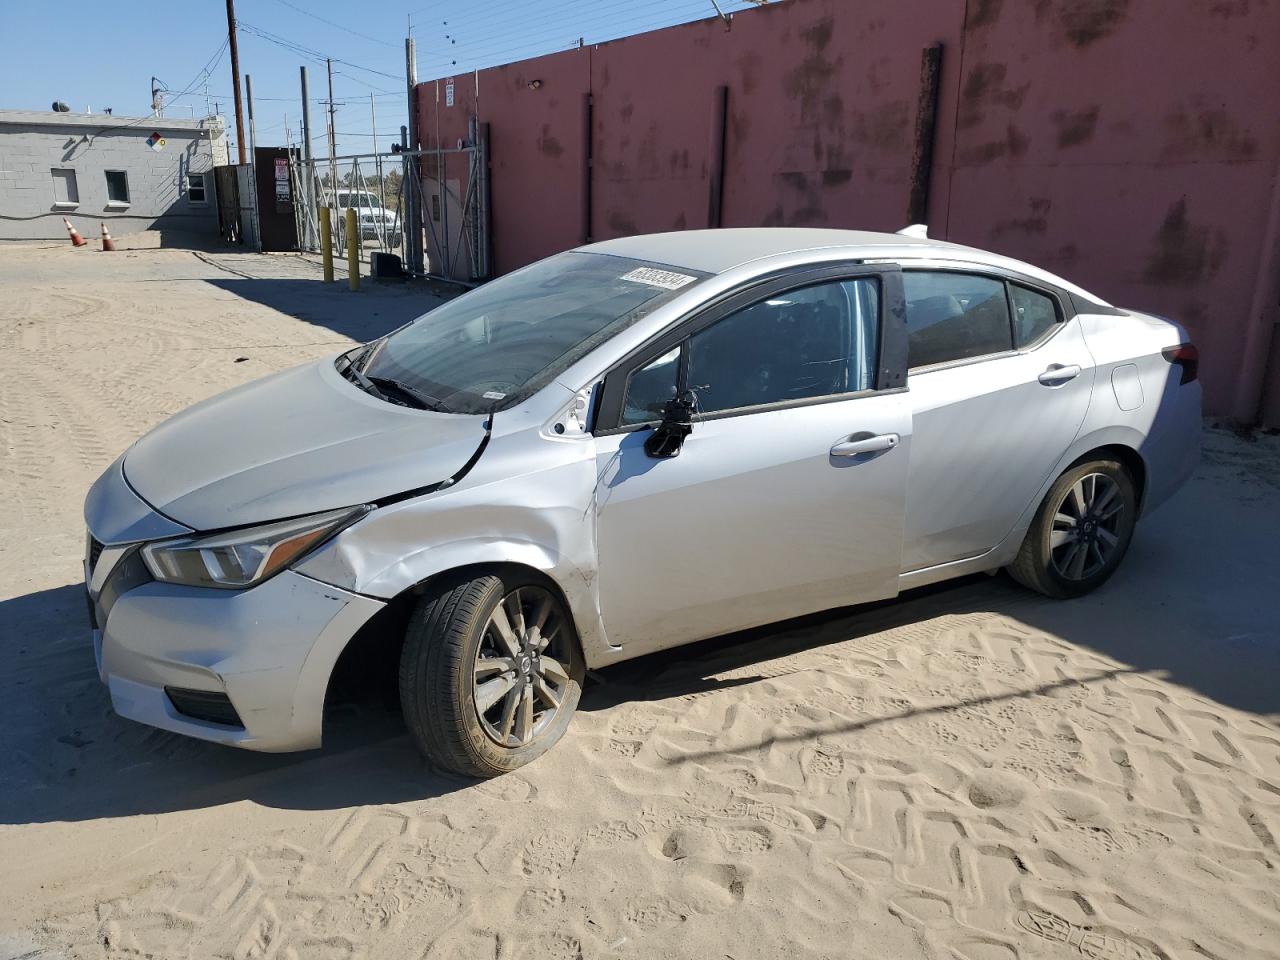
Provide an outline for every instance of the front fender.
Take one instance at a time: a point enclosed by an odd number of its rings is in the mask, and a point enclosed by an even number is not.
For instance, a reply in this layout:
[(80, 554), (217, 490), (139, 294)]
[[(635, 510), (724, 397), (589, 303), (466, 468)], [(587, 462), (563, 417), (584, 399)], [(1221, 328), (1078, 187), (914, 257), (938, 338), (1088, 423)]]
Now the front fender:
[(595, 487), (593, 444), (588, 440), (557, 442), (527, 435), (494, 439), (471, 472), (455, 486), (375, 510), (304, 560), (296, 569), (306, 575), (365, 596), (389, 600), (438, 575), (462, 567), (491, 564), (519, 564), (545, 574), (559, 587), (570, 607), (589, 667), (616, 653), (609, 645), (601, 622), (596, 571), (594, 512), (590, 507)]

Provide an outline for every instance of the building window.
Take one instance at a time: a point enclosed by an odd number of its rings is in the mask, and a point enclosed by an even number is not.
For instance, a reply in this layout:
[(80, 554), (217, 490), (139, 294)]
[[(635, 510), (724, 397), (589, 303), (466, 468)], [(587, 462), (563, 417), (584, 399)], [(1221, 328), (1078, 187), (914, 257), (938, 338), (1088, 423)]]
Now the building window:
[(188, 173), (187, 178), (188, 200), (192, 203), (206, 203), (205, 173)]
[(130, 203), (127, 173), (123, 171), (109, 171), (105, 171), (105, 173), (109, 203), (126, 205)]
[(51, 173), (55, 206), (76, 206), (79, 202), (78, 189), (75, 170), (66, 168), (51, 168)]

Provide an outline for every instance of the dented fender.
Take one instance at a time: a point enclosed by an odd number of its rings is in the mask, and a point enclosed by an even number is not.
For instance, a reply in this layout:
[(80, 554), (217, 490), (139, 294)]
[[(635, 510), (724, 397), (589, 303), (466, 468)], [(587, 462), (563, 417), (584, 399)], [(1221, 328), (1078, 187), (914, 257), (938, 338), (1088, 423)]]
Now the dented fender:
[(617, 650), (609, 646), (601, 620), (597, 586), (594, 499), (596, 480), (594, 442), (588, 434), (561, 438), (534, 431), (512, 432), (494, 436), (471, 470), (454, 485), (379, 508), (344, 531), (296, 567), (300, 573), (362, 595), (387, 600), (451, 570), (480, 564), (516, 563), (539, 571), (554, 581), (568, 601), (589, 666), (616, 657)]

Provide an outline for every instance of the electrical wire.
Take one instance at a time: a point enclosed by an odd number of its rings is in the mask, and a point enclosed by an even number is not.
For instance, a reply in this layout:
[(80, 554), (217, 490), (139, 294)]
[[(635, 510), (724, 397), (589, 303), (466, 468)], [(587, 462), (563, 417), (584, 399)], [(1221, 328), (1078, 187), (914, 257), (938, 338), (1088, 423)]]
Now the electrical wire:
[(315, 20), (366, 40), (396, 49), (399, 45), (374, 37), (370, 36), (361, 32), (334, 22), (296, 5), (288, 0), (275, 0), (279, 3)]

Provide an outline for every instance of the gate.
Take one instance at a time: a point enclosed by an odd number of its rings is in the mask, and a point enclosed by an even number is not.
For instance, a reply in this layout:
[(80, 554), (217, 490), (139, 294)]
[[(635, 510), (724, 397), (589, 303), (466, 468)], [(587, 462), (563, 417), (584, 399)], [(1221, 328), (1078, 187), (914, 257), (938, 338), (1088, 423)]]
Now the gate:
[(488, 175), (487, 146), (482, 128), (474, 131), (471, 142), (460, 141), (455, 149), (409, 150), (341, 156), (332, 163), (326, 158), (300, 159), (294, 153), (290, 162), (299, 247), (312, 252), (320, 252), (319, 207), (325, 205), (332, 210), (332, 240), (335, 256), (346, 256), (345, 210), (355, 209), (360, 257), (379, 250), (397, 253), (410, 273), (471, 284), (490, 278)]

